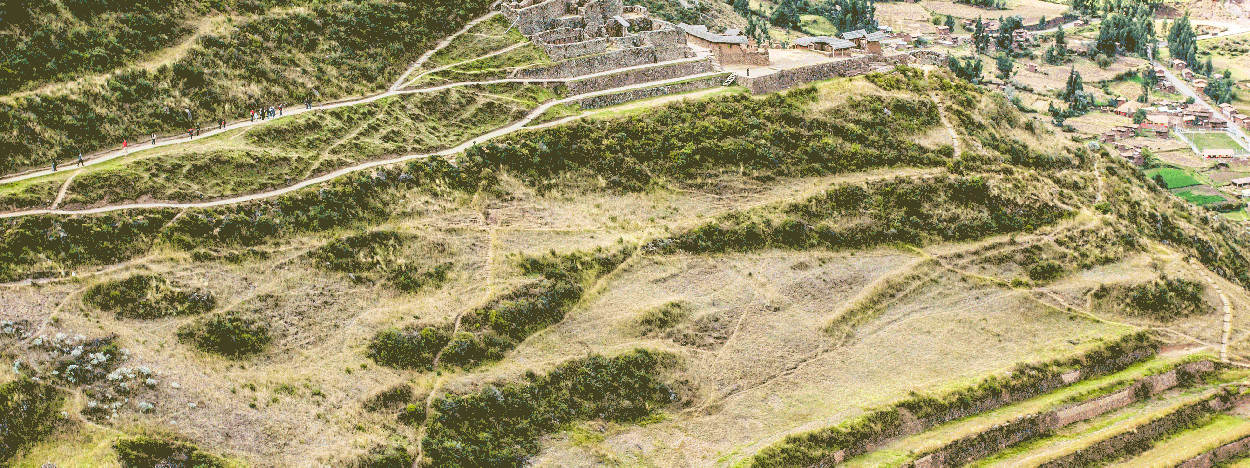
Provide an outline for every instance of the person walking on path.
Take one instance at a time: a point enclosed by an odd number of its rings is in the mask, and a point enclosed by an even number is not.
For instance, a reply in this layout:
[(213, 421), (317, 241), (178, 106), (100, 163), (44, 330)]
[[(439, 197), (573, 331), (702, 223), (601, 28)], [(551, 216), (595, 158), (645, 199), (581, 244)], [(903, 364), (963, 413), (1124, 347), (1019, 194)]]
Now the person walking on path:
[(256, 115), (255, 110), (250, 110), (250, 116), (251, 122), (255, 122), (255, 119)]
[(156, 135), (154, 132), (151, 137), (151, 143), (154, 147), (156, 144)]
[(58, 163), (54, 156), (54, 158), (52, 160), (52, 171), (55, 172), (57, 171), (57, 165)]
[(123, 149), (124, 153), (128, 154), (128, 140), (123, 139)]
[(194, 128), (188, 128), (188, 135), (189, 139), (193, 139), (194, 137)]
[(83, 157), (81, 152), (79, 152), (78, 155), (78, 166), (80, 167), (84, 166), (84, 162)]
[(306, 99), (305, 102), (306, 110), (310, 110), (311, 108), (311, 101)]
[(283, 106), (281, 105), (279, 105), (278, 107), (277, 105), (278, 115), (282, 115)]

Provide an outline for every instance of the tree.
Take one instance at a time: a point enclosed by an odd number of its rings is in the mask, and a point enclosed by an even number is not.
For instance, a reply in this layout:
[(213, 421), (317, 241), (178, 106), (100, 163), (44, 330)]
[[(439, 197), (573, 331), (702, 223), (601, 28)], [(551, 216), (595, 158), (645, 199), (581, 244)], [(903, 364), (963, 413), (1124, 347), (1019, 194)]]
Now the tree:
[(1066, 45), (1066, 34), (1061, 26), (1055, 34), (1054, 39), (1055, 43), (1055, 47), (1059, 53), (1064, 54), (1067, 52)]
[(1001, 78), (1007, 79), (1011, 78), (1014, 62), (1010, 56), (1005, 53), (1000, 52), (996, 60), (996, 65)]
[(775, 10), (771, 20), (773, 26), (789, 29), (798, 29), (800, 22), (800, 18), (796, 8), (794, 0), (784, 0)]
[(1133, 115), (1132, 119), (1133, 119), (1134, 124), (1139, 124), (1143, 123), (1146, 119), (1146, 111), (1143, 109), (1138, 109)]
[(1076, 72), (1074, 66), (1070, 71), (1062, 97), (1065, 102), (1072, 103), (1076, 102), (1077, 96), (1083, 93), (1083, 80), (1079, 72)]
[(1185, 61), (1190, 67), (1197, 67), (1197, 45), (1196, 36), (1189, 19), (1189, 14), (1187, 10), (1184, 16), (1174, 23), (1169, 31), (1168, 38), (1169, 51), (1173, 58)]
[(1017, 16), (1011, 16), (1006, 18), (1000, 17), (999, 23), (1000, 25), (999, 33), (996, 39), (996, 45), (1000, 51), (1009, 51), (1013, 46), (1013, 32), (1023, 27), (1023, 23), (1021, 17)]
[(990, 38), (986, 28), (986, 26), (981, 17), (978, 17), (972, 37), (973, 39), (974, 45), (978, 53), (985, 53), (989, 46)]
[(981, 59), (976, 56), (970, 56), (962, 59), (955, 57), (949, 58), (948, 65), (954, 74), (958, 77), (973, 83), (979, 83), (983, 64)]
[(739, 13), (745, 15), (751, 12), (749, 0), (734, 0), (733, 5), (734, 10)]
[(944, 24), (947, 27), (953, 32), (956, 30), (956, 22), (951, 15), (945, 15), (945, 19)]
[(877, 22), (875, 18), (875, 3), (871, 0), (836, 0), (826, 17), (830, 20), (839, 32), (843, 32), (863, 29), (871, 32), (877, 30)]

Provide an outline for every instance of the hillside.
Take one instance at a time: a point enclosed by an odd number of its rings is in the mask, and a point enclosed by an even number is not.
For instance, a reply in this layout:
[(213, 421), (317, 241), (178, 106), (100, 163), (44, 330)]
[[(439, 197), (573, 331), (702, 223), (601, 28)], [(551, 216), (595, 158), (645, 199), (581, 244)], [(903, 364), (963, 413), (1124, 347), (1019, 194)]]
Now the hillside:
[[(712, 97), (521, 133), (459, 155), (454, 166), (437, 159), (394, 166), (261, 201), (214, 209), (144, 210), (97, 215), (21, 217), (4, 221), (4, 275), (9, 281), (64, 270), (78, 271), (77, 279), (3, 290), (8, 354), (61, 389), (72, 416), (16, 457), (19, 464), (60, 463), (177, 441), (179, 449), (251, 464), (295, 465), (418, 458), (433, 465), (635, 463), (712, 465), (748, 461), (789, 435), (826, 427), (918, 392), (957, 388), (1022, 362), (1035, 363), (1093, 351), (1142, 329), (1160, 329), (1159, 338), (1176, 346), (1219, 342), (1219, 296), (1204, 287), (1190, 312), (1105, 306), (1085, 298), (1132, 293), (1157, 278), (1216, 279), (1236, 308), (1244, 307), (1244, 235), (1173, 198), (1112, 157), (1072, 144), (996, 97), (937, 72), (908, 71), (836, 81), (768, 97)], [(85, 355), (109, 357), (95, 374), (46, 374), (74, 360), (64, 353), (82, 344)], [(490, 418), (495, 405), (528, 407), (502, 426)], [(1229, 355), (1240, 360), (1245, 348), (1232, 340)]]
[[(580, 0), (535, 21), (515, 2), (488, 13), (487, 2), (363, 1), (272, 2), (200, 0), (179, 4), (57, 1), (7, 10), (23, 14), (0, 32), (19, 57), (92, 55), (114, 43), (133, 58), (3, 68), (9, 159), (0, 179), (0, 429), (0, 464), (15, 466), (342, 466), (346, 467), (667, 466), (727, 467), (1206, 466), (1246, 464), (1250, 457), (1250, 236), (1243, 226), (1186, 198), (1201, 176), (1178, 169), (1146, 168), (992, 88), (967, 81), (933, 53), (886, 66), (882, 54), (846, 58), (863, 66), (759, 95), (714, 54), (674, 41), (680, 30), (622, 8), (636, 34), (569, 43), (562, 27), (590, 16)], [(193, 103), (232, 119), (227, 128), (96, 155), (87, 165), (19, 174), (43, 148), (114, 148), (117, 138), (187, 125), (163, 112)], [(743, 20), (728, 3), (642, 1), (654, 19), (738, 27)], [(287, 101), (286, 114), (253, 122), (231, 112)], [(69, 30), (101, 41), (47, 42)]]
[[(385, 0), (322, 2), (223, 1), (122, 3), (56, 0), (10, 10), (18, 18), (0, 30), (0, 46), (9, 52), (0, 66), (0, 169), (4, 173), (76, 159), (77, 154), (148, 139), (152, 135), (184, 135), (190, 127), (214, 127), (219, 120), (235, 121), (249, 116), (249, 110), (284, 105), (289, 108), (384, 91), (421, 55), (439, 40), (486, 10), (487, 1), (411, 1)], [(188, 38), (202, 23), (210, 26)], [(126, 66), (141, 61), (147, 66)]]

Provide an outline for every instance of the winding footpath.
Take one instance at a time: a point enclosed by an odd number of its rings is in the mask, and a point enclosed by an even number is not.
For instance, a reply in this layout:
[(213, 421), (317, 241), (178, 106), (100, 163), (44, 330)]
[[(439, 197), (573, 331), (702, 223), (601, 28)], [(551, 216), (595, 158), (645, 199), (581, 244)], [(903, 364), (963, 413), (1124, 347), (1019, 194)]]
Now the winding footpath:
[[(236, 129), (245, 128), (305, 113), (370, 103), (387, 97), (406, 94), (440, 91), (461, 86), (468, 86), (487, 83), (455, 83), (429, 88), (400, 91), (411, 73), (422, 66), (438, 52), (447, 47), (457, 38), (475, 26), (500, 13), (492, 12), (472, 21), (460, 30), (447, 37), (420, 57), (412, 66), (393, 83), (388, 91), (359, 98), (335, 101), (307, 108), (302, 107), (285, 109), (282, 115), (267, 119), (243, 120), (228, 124), (224, 128), (210, 129), (201, 133), (196, 139), (212, 136)], [(120, 148), (84, 155), (84, 166), (92, 166), (135, 153), (156, 148), (180, 144), (194, 139), (190, 137), (174, 136), (159, 139), (154, 143), (144, 145), (136, 141), (129, 152)], [(57, 173), (50, 169), (35, 169), (0, 178), (0, 185), (12, 183)], [(523, 80), (510, 80), (519, 82)]]
[[(280, 196), (309, 186), (322, 183), (351, 173), (388, 165), (437, 156), (451, 156), (462, 152), (479, 143), (491, 140), (527, 129), (526, 125), (539, 117), (552, 107), (598, 96), (609, 95), (631, 90), (642, 89), (721, 75), (720, 71), (608, 89), (547, 102), (537, 107), (525, 117), (513, 123), (450, 148), (431, 153), (409, 154), (387, 159), (367, 162), (344, 168), (276, 190), (204, 202), (180, 203), (157, 202), (124, 204), (77, 210), (56, 209), (52, 208), (0, 213), (0, 219), (46, 214), (66, 215), (83, 214), (95, 214), (137, 209), (168, 208), (180, 209), (213, 207), (236, 204)], [(433, 87), (418, 91), (429, 92)]]
[(1207, 272), (1205, 268), (1199, 265), (1192, 259), (1190, 259), (1190, 264), (1218, 294), (1221, 300), (1223, 307), (1222, 333), (1219, 350), (1220, 360), (1223, 362), (1228, 362), (1228, 348), (1232, 327), (1231, 321), (1233, 313), (1231, 303), (1227, 296), (1216, 282), (1211, 277)]

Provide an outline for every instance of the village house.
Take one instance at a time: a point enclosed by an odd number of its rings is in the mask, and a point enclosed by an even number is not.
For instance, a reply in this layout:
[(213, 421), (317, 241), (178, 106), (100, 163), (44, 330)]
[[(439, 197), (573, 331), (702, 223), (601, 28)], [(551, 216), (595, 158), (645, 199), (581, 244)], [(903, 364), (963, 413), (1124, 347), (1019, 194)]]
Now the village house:
[(732, 32), (736, 34), (715, 34), (709, 31), (706, 26), (681, 23), (676, 26), (687, 34), (687, 43), (711, 50), (718, 63), (722, 65), (743, 65), (768, 66), (770, 62), (767, 47), (758, 47), (749, 38), (737, 34), (737, 30), (727, 30), (726, 33)]
[(831, 57), (847, 57), (851, 56), (851, 51), (856, 47), (855, 43), (845, 39), (827, 36), (816, 36), (814, 37), (802, 37), (795, 40), (792, 46), (793, 48), (809, 50), (824, 53)]
[(951, 36), (951, 28), (947, 26), (938, 26), (936, 31), (936, 35), (938, 38), (945, 39), (949, 40)]
[(1195, 92), (1199, 94), (1203, 94), (1208, 84), (1207, 80), (1203, 79), (1197, 79), (1193, 81), (1194, 87)]
[(1018, 28), (1012, 32), (1013, 47), (1025, 48), (1031, 41), (1031, 36), (1029, 31), (1022, 28)]
[(1185, 68), (1187, 69), (1182, 69), (1180, 73), (1181, 73), (1182, 78), (1187, 81), (1192, 81), (1194, 76), (1192, 70)]
[(1250, 177), (1245, 177), (1243, 178), (1239, 178), (1231, 180), (1230, 183), (1231, 184), (1238, 187), (1246, 187), (1250, 186)]
[(1145, 106), (1145, 104), (1135, 101), (1125, 101), (1117, 106), (1114, 112), (1119, 115), (1129, 117)]
[(1172, 59), (1172, 66), (1174, 69), (1181, 70), (1186, 69), (1187, 65), (1185, 61), (1180, 59)]
[(1143, 122), (1141, 125), (1142, 130), (1151, 132), (1151, 135), (1157, 138), (1164, 139), (1168, 138), (1170, 133), (1170, 125), (1152, 122)]
[(1230, 158), (1234, 157), (1235, 153), (1233, 149), (1207, 149), (1203, 151), (1203, 156), (1206, 158)]

